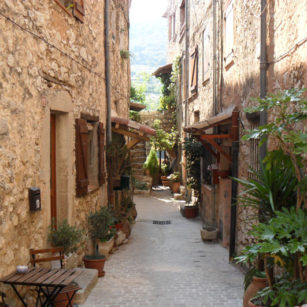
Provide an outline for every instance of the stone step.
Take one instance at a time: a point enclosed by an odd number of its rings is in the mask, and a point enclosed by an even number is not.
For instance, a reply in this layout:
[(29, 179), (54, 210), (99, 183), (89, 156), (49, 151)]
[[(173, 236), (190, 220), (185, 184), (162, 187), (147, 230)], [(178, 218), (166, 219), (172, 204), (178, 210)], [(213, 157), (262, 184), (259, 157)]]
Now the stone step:
[(138, 157), (145, 157), (146, 159), (146, 150), (139, 150), (137, 151), (131, 151), (131, 158)]
[(131, 162), (131, 168), (134, 169), (143, 169), (143, 166), (144, 162)]
[(131, 157), (130, 160), (131, 164), (138, 163), (144, 163), (146, 159), (146, 157), (142, 156), (138, 156), (140, 157)]
[(150, 183), (151, 185), (152, 179), (150, 176), (141, 175), (134, 175), (135, 180), (141, 182)]
[(78, 290), (74, 298), (74, 303), (79, 304), (83, 304), (86, 300), (92, 290), (95, 286), (98, 280), (98, 272), (96, 269), (76, 268), (74, 269), (82, 272), (81, 273), (74, 281), (82, 288)]
[(144, 169), (133, 169), (133, 171), (132, 171), (134, 176), (144, 176)]

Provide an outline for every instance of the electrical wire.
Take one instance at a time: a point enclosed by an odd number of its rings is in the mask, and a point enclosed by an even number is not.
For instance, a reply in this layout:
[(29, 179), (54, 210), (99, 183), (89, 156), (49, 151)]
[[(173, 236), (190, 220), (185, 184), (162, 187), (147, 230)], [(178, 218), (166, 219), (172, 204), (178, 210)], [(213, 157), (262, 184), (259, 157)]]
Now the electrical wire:
[(290, 49), (289, 50), (278, 57), (269, 62), (268, 64), (273, 64), (278, 62), (282, 60), (293, 53), (301, 46), (305, 43), (306, 43), (307, 39), (307, 36), (298, 42)]
[[(72, 61), (81, 66), (88, 71), (94, 75), (100, 78), (105, 81), (107, 81), (106, 80), (101, 73), (98, 73), (94, 71), (89, 67), (74, 58), (66, 52), (62, 50), (58, 47), (52, 43), (51, 43), (45, 38), (23, 27), (16, 22), (12, 19), (4, 14), (4, 13), (0, 11), (0, 16), (1, 16), (18, 28), (24, 32), (28, 33), (29, 34), (35, 38), (42, 41), (47, 45), (52, 48), (57, 50), (58, 51), (63, 55), (67, 57)], [(130, 97), (124, 95), (115, 88), (116, 87), (111, 86), (114, 91), (120, 96), (128, 100), (130, 99)]]

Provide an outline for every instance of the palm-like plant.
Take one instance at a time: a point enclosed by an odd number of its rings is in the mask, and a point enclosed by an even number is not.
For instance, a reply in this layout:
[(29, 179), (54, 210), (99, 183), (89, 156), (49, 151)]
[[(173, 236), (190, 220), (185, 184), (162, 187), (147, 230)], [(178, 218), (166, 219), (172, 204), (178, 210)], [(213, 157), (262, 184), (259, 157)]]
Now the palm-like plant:
[(257, 216), (250, 216), (253, 218), (259, 218), (260, 222), (269, 222), (270, 219), (275, 216), (275, 212), (284, 208), (288, 208), (296, 204), (296, 195), (297, 179), (289, 157), (285, 156), (281, 151), (273, 151), (268, 156), (266, 160), (266, 165), (261, 164), (259, 171), (252, 171), (256, 179), (248, 179), (248, 180), (236, 178), (232, 178), (240, 183), (245, 189), (240, 194), (237, 201), (243, 206), (255, 208), (257, 212)]

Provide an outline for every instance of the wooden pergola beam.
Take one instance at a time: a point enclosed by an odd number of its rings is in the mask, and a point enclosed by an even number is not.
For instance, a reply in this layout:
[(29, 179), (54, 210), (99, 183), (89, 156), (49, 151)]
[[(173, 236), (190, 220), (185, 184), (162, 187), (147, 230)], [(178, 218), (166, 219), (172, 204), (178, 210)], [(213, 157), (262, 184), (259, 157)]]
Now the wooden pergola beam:
[(143, 136), (142, 136), (138, 133), (133, 132), (120, 128), (112, 127), (112, 132), (118, 133), (119, 134), (126, 135), (128, 136), (136, 139), (145, 141), (149, 141), (149, 137)]
[(205, 136), (201, 136), (201, 139), (208, 142), (209, 143), (219, 151), (231, 164), (232, 160), (231, 157), (225, 152), (223, 148), (214, 141), (214, 139), (208, 138), (203, 137)]
[(138, 144), (141, 140), (137, 139), (134, 139), (130, 140), (128, 144), (126, 146), (128, 150), (132, 149), (134, 146)]

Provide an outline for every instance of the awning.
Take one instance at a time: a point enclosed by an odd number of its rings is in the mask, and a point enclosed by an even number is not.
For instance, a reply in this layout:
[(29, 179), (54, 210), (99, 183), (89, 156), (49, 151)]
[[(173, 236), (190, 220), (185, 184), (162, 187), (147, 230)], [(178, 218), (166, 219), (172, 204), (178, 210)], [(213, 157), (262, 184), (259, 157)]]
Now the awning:
[(141, 124), (137, 122), (124, 118), (116, 117), (112, 117), (112, 132), (113, 132), (127, 136), (131, 138), (127, 145), (128, 150), (135, 146), (135, 145), (141, 141), (149, 141), (150, 137), (155, 135), (156, 131), (152, 128), (146, 125)]
[[(238, 128), (239, 112), (237, 108), (233, 106), (223, 112), (204, 121), (199, 122), (184, 128), (184, 131), (190, 133), (202, 143), (205, 148), (209, 151), (218, 159), (218, 152), (221, 154), (230, 162), (232, 161), (231, 158), (220, 145), (216, 143), (215, 139), (230, 139), (233, 141), (238, 141), (239, 134), (238, 133)], [(221, 126), (223, 125), (231, 125), (231, 129), (230, 133), (226, 134), (209, 134), (204, 131), (213, 127)], [(209, 145), (209, 144), (217, 150), (217, 154)]]
[(147, 107), (143, 104), (134, 102), (130, 102), (130, 110), (136, 111), (140, 111), (146, 108)]
[(233, 106), (234, 107), (232, 107), (217, 115), (212, 117), (207, 120), (201, 121), (189, 126), (184, 127), (184, 131), (189, 133), (196, 134), (202, 134), (202, 131), (206, 130), (215, 126), (230, 124), (231, 122), (232, 117), (233, 113), (237, 108)]
[(151, 74), (157, 77), (162, 74), (171, 72), (172, 70), (172, 63), (159, 67), (155, 72), (154, 72)]

